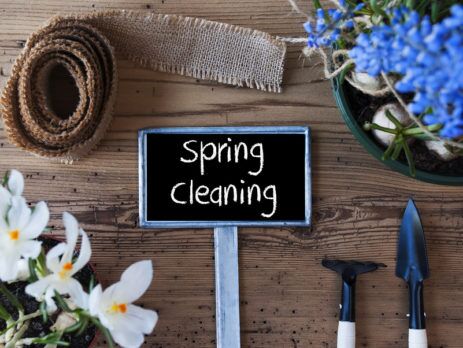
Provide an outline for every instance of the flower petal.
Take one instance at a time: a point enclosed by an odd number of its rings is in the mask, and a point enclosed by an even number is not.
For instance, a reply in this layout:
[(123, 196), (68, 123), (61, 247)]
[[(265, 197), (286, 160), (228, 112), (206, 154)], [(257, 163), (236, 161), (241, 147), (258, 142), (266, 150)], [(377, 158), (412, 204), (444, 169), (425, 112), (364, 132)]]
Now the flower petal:
[(18, 262), (20, 259), (20, 255), (15, 252), (5, 252), (0, 255), (0, 280), (7, 282), (16, 280), (18, 272)]
[(48, 287), (44, 296), (47, 307), (47, 312), (51, 314), (57, 311), (57, 306), (54, 300), (55, 293), (55, 289), (52, 287)]
[(107, 314), (107, 308), (106, 308), (109, 304), (105, 303), (105, 299), (103, 291), (101, 285), (97, 285), (92, 291), (89, 297), (89, 311), (92, 316), (97, 316), (103, 325), (108, 329), (113, 331), (114, 327), (113, 324)]
[(124, 348), (136, 348), (140, 347), (143, 343), (144, 341), (144, 337), (142, 333), (138, 332), (128, 331), (130, 330), (117, 329), (119, 330), (112, 330), (110, 331), (112, 336), (117, 344)]
[(20, 241), (18, 247), (18, 253), (20, 253), (20, 255), (26, 259), (30, 258), (32, 259), (36, 259), (39, 255), (41, 251), (41, 248), (42, 242), (38, 241), (30, 240), (26, 241)]
[(7, 186), (9, 190), (12, 194), (14, 196), (21, 196), (23, 192), (24, 188), (24, 180), (23, 176), (19, 171), (15, 170), (11, 170), (9, 173), (8, 182), (7, 181)]
[(17, 263), (18, 264), (18, 268), (17, 281), (26, 281), (29, 279), (30, 275), (30, 271), (28, 261), (24, 259), (20, 259)]
[(26, 286), (25, 291), (25, 292), (39, 301), (41, 300), (45, 292), (49, 286), (51, 282), (51, 276), (47, 276), (37, 281)]
[(152, 263), (150, 260), (146, 260), (135, 263), (124, 271), (119, 282), (115, 288), (113, 294), (113, 300), (114, 300), (120, 303), (131, 303), (139, 299), (144, 294), (151, 284), (153, 276), (153, 270)]
[(94, 287), (90, 294), (89, 299), (89, 311), (91, 315), (96, 316), (97, 316), (99, 311), (101, 299), (103, 291), (102, 292), (102, 287), (99, 283), (96, 287)]
[(72, 300), (75, 304), (78, 307), (84, 309), (88, 309), (89, 305), (89, 296), (84, 290), (81, 284), (76, 279), (72, 278), (66, 281), (68, 289), (67, 293), (69, 294)]
[(28, 222), (32, 211), (28, 207), (24, 198), (19, 196), (13, 196), (11, 200), (11, 207), (8, 213), (8, 221), (10, 230), (17, 229), (21, 230)]
[(139, 330), (145, 334), (149, 334), (153, 331), (158, 319), (158, 315), (155, 311), (142, 308), (138, 306), (133, 305), (129, 305), (127, 313), (125, 315), (126, 321), (125, 325), (133, 330)]
[(91, 249), (90, 242), (86, 233), (81, 229), (82, 238), (82, 242), (78, 258), (74, 264), (72, 275), (73, 275), (79, 271), (89, 262), (91, 255)]
[(29, 239), (34, 239), (38, 237), (42, 233), (46, 226), (48, 222), (49, 218), (49, 211), (46, 203), (42, 201), (38, 203), (32, 213), (28, 223), (25, 228), (21, 229), (21, 237)]
[(58, 273), (61, 269), (61, 267), (59, 257), (65, 253), (67, 249), (67, 244), (65, 243), (60, 243), (52, 248), (47, 254), (46, 257), (46, 262), (47, 268), (53, 272), (54, 273)]
[(0, 221), (3, 220), (6, 215), (8, 207), (9, 207), (11, 200), (11, 193), (4, 187), (0, 185)]
[(63, 256), (63, 260), (66, 262), (70, 262), (72, 259), (74, 251), (77, 241), (79, 233), (79, 228), (78, 223), (75, 217), (67, 212), (63, 212), (63, 221), (65, 229), (67, 246), (68, 248), (66, 252)]

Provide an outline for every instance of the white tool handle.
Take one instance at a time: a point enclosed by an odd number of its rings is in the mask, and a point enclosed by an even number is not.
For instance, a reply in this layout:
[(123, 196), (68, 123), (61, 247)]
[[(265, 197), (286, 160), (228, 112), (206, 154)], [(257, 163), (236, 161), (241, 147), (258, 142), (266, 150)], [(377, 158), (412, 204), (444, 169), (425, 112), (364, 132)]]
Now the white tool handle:
[(426, 330), (424, 329), (409, 329), (409, 348), (428, 348), (427, 337)]
[(338, 328), (337, 341), (337, 348), (355, 348), (355, 322), (340, 321), (339, 324)]

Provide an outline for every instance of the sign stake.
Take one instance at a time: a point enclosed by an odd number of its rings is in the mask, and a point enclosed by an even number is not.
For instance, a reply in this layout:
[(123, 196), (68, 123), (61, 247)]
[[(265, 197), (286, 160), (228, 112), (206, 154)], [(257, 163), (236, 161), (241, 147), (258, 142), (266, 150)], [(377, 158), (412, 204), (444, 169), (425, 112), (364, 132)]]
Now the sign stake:
[(235, 225), (230, 227), (218, 227), (214, 229), (215, 257), (215, 273), (216, 295), (216, 326), (217, 348), (240, 348), (240, 328), (239, 305), (239, 279), (238, 256), (238, 229)]

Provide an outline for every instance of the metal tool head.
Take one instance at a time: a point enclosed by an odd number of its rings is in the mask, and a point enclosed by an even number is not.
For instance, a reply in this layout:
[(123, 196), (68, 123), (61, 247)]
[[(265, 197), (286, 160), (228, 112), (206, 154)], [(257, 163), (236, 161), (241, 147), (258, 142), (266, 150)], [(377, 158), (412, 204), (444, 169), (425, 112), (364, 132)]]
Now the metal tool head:
[(377, 270), (380, 267), (386, 267), (386, 265), (381, 263), (369, 262), (351, 261), (337, 260), (331, 260), (325, 259), (321, 262), (323, 266), (336, 272), (341, 275), (344, 281), (349, 282), (355, 281), (357, 275)]
[(396, 276), (402, 278), (406, 281), (421, 281), (429, 277), (429, 267), (424, 232), (423, 230), (419, 213), (412, 199), (409, 199), (407, 206), (405, 210), (400, 228), (397, 253)]

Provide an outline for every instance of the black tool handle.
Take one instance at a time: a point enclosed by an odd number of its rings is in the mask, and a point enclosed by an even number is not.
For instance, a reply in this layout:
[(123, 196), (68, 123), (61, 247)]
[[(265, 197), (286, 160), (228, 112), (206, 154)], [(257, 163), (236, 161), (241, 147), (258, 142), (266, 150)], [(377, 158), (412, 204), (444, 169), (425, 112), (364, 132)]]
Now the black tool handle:
[(410, 305), (409, 328), (412, 329), (425, 329), (425, 317), (423, 295), (423, 281), (409, 281), (409, 307)]
[(342, 295), (340, 313), (340, 321), (356, 322), (355, 321), (355, 280), (349, 281), (343, 280), (342, 291)]

